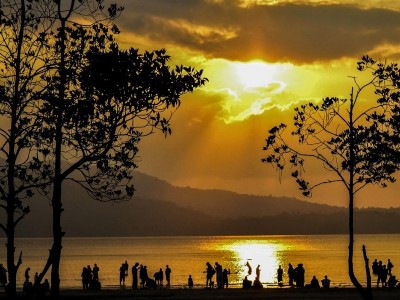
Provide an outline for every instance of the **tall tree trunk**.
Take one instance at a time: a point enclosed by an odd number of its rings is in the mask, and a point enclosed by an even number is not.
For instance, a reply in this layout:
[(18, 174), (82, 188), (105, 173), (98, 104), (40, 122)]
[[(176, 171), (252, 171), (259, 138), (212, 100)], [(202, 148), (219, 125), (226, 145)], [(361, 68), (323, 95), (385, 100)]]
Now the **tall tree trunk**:
[(350, 279), (353, 284), (362, 297), (366, 300), (373, 300), (373, 296), (372, 293), (368, 293), (359, 282), (354, 273), (353, 259), (354, 255), (354, 190), (354, 181), (355, 173), (354, 169), (355, 159), (355, 155), (354, 151), (355, 147), (354, 134), (354, 123), (353, 118), (354, 102), (353, 89), (352, 89), (350, 102), (349, 119), (349, 184), (348, 188), (349, 198), (349, 241), (348, 264), (348, 270)]
[(7, 214), (7, 225), (6, 229), (7, 239), (7, 256), (8, 282), (7, 291), (8, 297), (12, 299), (16, 298), (16, 277), (18, 268), (21, 263), (21, 255), (17, 265), (15, 265), (15, 228), (16, 224), (15, 219), (15, 211), (17, 207), (15, 191), (15, 170), (16, 158), (15, 149), (16, 145), (17, 115), (18, 104), (20, 103), (20, 93), (19, 89), (21, 77), (21, 58), (22, 46), (24, 39), (25, 26), (26, 16), (25, 1), (21, 0), (20, 13), (20, 26), (18, 34), (16, 58), (15, 59), (15, 76), (13, 102), (11, 108), (11, 117), (9, 143), (9, 147), (7, 161), (8, 166), (7, 175), (8, 194), (7, 199), (7, 206), (6, 210)]
[(63, 126), (63, 119), (66, 84), (67, 80), (65, 67), (66, 43), (66, 23), (74, 7), (74, 0), (72, 0), (70, 10), (66, 17), (62, 17), (61, 12), (61, 0), (58, 4), (58, 13), (61, 24), (60, 29), (60, 65), (59, 69), (60, 77), (59, 94), (57, 106), (57, 116), (55, 132), (55, 172), (53, 192), (52, 202), (53, 208), (53, 238), (51, 283), (51, 295), (53, 299), (59, 298), (60, 292), (60, 265), (62, 246), (62, 240), (64, 233), (61, 226), (62, 204), (62, 171), (61, 167), (63, 134), (62, 130)]
[(367, 256), (366, 250), (366, 246), (364, 244), (362, 248), (362, 249), (364, 261), (365, 262), (365, 266), (367, 282), (367, 289), (366, 291), (370, 296), (369, 300), (370, 299), (374, 298), (373, 297), (372, 293), (371, 278), (370, 270), (369, 265), (369, 260)]
[(14, 259), (15, 251), (15, 240), (14, 217), (14, 203), (11, 198), (7, 206), (7, 242), (6, 246), (7, 250), (7, 258), (8, 280), (8, 285), (6, 288), (7, 292), (7, 296), (11, 299), (16, 299), (16, 276), (15, 257)]
[(51, 256), (51, 263), (52, 267), (51, 274), (51, 295), (52, 299), (57, 299), (60, 295), (60, 263), (62, 247), (62, 240), (64, 233), (62, 232), (61, 223), (62, 206), (61, 199), (61, 182), (56, 179), (54, 188), (52, 205), (53, 207), (53, 245), (50, 256)]

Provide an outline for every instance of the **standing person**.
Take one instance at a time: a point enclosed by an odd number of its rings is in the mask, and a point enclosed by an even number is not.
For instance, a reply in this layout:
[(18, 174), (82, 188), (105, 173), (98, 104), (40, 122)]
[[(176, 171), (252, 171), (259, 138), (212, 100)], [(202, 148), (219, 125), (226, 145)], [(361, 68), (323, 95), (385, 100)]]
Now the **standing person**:
[(303, 267), (303, 264), (298, 264), (298, 265), (295, 270), (296, 272), (296, 287), (301, 288), (305, 287), (304, 286), (305, 270)]
[(377, 271), (377, 287), (379, 287), (379, 283), (382, 282), (382, 271), (383, 267), (382, 265), (382, 261), (380, 261), (378, 262)]
[(230, 274), (230, 269), (226, 270), (228, 269), (224, 269), (223, 272), (223, 285), (226, 289), (227, 287), (228, 289), (229, 283), (228, 275)]
[(34, 284), (33, 286), (36, 291), (38, 291), (38, 290), (40, 286), (40, 284), (38, 272), (35, 272), (34, 279)]
[(376, 258), (372, 264), (372, 270), (374, 275), (377, 275), (378, 273), (377, 268), (378, 270), (378, 262)]
[(189, 289), (193, 288), (194, 285), (193, 280), (191, 275), (189, 275), (188, 280), (188, 285)]
[(387, 270), (386, 265), (383, 265), (381, 272), (381, 275), (382, 287), (386, 287), (387, 285), (388, 269)]
[(120, 280), (120, 285), (125, 285), (125, 268), (124, 264), (122, 264), (119, 270)]
[(279, 268), (277, 270), (277, 277), (278, 285), (282, 286), (283, 284), (283, 268), (282, 270), (281, 265), (279, 265)]
[(145, 285), (144, 274), (144, 268), (142, 264), (140, 264), (139, 273), (139, 277), (141, 282), (140, 283), (142, 286), (143, 289)]
[(215, 271), (211, 264), (208, 261), (206, 264), (206, 288), (210, 287), (211, 289), (212, 285), (212, 278), (215, 273)]
[(138, 290), (138, 268), (139, 264), (137, 261), (134, 266), (132, 268), (132, 289), (134, 290)]
[(86, 280), (87, 280), (87, 271), (86, 267), (85, 268), (84, 266), (81, 274), (82, 280), (82, 284), (83, 290), (87, 290), (88, 288), (88, 284)]
[(167, 284), (168, 288), (170, 285), (170, 278), (171, 270), (167, 264), (166, 267), (165, 272)]
[(93, 274), (93, 280), (95, 281), (99, 281), (99, 268), (95, 262), (92, 272)]
[(24, 273), (25, 278), (25, 282), (29, 282), (30, 275), (29, 277), (29, 275), (30, 267), (28, 267), (25, 271), (25, 275)]
[(256, 269), (256, 277), (260, 278), (260, 274), (261, 268), (260, 270), (260, 265), (258, 265)]
[(127, 261), (126, 260), (124, 264), (123, 262), (123, 266), (125, 271), (125, 277), (129, 276), (128, 275), (129, 269), (129, 265)]
[(144, 285), (148, 283), (147, 282), (149, 279), (148, 273), (147, 266), (143, 266), (143, 275)]
[(391, 261), (392, 260), (388, 259), (387, 268), (389, 276), (390, 275), (392, 275), (392, 271), (391, 271), (394, 266)]
[(222, 270), (223, 272), (222, 266), (217, 261), (215, 264), (215, 268), (217, 284), (217, 288), (219, 289), (223, 289), (223, 277)]
[(288, 270), (289, 283), (290, 287), (291, 286), (295, 285), (293, 283), (295, 275), (295, 271), (291, 263), (289, 263)]
[(158, 276), (159, 280), (159, 284), (162, 288), (163, 285), (164, 273), (161, 267), (158, 273), (160, 274)]

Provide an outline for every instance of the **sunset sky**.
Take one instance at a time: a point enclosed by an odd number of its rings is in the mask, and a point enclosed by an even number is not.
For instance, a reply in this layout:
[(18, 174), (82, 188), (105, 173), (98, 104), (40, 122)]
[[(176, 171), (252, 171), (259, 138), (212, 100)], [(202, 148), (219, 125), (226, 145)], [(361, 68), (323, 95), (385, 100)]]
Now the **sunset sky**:
[[(182, 64), (204, 69), (204, 74), (210, 81), (205, 87), (182, 98), (182, 105), (174, 115), (172, 123), (173, 135), (165, 139), (161, 133), (145, 138), (140, 145), (139, 171), (164, 179), (175, 185), (196, 187), (225, 189), (243, 193), (280, 196), (293, 196), (309, 201), (343, 206), (347, 205), (345, 191), (337, 186), (332, 186), (316, 191), (311, 199), (303, 199), (290, 175), (284, 175), (280, 184), (277, 172), (270, 166), (260, 162), (264, 154), (262, 148), (269, 129), (274, 125), (291, 120), (294, 107), (305, 101), (317, 101), (326, 96), (337, 96), (348, 97), (352, 83), (350, 76), (361, 76), (356, 69), (356, 63), (362, 55), (367, 54), (377, 59), (400, 61), (400, 1), (384, 0), (345, 1), (293, 0), (120, 0), (116, 2), (126, 8), (117, 22), (122, 32), (118, 39), (123, 46), (138, 48), (142, 51), (165, 48), (172, 57), (172, 64)], [(357, 196), (356, 206), (400, 206), (400, 182), (384, 190), (376, 187), (366, 190)], [(306, 174), (310, 181), (324, 174), (322, 168), (308, 167), (306, 161)]]

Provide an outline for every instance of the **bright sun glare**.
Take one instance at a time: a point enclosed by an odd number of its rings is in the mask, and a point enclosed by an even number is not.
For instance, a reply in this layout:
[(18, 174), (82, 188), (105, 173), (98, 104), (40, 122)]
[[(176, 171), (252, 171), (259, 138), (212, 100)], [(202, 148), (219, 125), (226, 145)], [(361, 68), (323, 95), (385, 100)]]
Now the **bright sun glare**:
[(252, 61), (254, 62), (242, 63), (239, 62), (235, 63), (235, 69), (236, 75), (245, 88), (263, 87), (272, 82), (274, 78), (278, 71), (278, 66), (265, 63), (258, 61)]

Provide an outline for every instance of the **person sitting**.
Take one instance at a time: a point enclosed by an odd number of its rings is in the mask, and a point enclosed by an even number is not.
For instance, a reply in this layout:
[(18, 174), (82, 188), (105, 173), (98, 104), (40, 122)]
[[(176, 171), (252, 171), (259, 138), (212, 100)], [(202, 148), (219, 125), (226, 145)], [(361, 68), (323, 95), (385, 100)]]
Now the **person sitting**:
[(255, 288), (263, 288), (263, 286), (259, 279), (259, 277), (256, 277), (254, 281), (253, 286)]
[(149, 277), (146, 281), (146, 287), (149, 289), (157, 289), (157, 286), (156, 281), (150, 278)]
[(252, 281), (248, 280), (246, 275), (245, 278), (243, 280), (243, 288), (251, 288), (252, 284)]
[(396, 285), (398, 281), (396, 278), (396, 276), (392, 275), (391, 274), (387, 283), (388, 287), (390, 288), (394, 288)]
[(315, 275), (314, 275), (310, 283), (310, 288), (320, 288), (319, 282), (316, 277)]
[(331, 280), (329, 279), (328, 278), (326, 274), (325, 277), (322, 281), (321, 279), (322, 287), (325, 288), (329, 288), (330, 286), (330, 284)]

